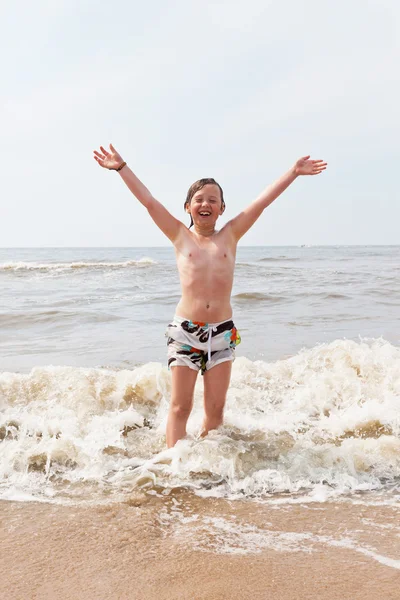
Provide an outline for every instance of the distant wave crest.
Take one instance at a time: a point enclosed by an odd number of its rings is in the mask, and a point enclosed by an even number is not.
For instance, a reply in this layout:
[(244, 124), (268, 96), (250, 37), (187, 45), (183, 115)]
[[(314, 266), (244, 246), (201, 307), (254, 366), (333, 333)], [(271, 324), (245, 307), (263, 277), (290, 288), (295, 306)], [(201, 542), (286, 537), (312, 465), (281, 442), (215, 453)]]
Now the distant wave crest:
[(66, 271), (84, 269), (117, 269), (133, 267), (144, 267), (158, 263), (149, 257), (144, 257), (138, 260), (130, 260), (119, 262), (80, 261), (61, 263), (49, 263), (27, 262), (16, 262), (0, 263), (0, 271), (53, 271), (59, 272)]
[(291, 262), (300, 260), (300, 257), (291, 257), (283, 256), (280, 256), (276, 257), (266, 257), (262, 258), (257, 262), (279, 262), (283, 261), (287, 262)]

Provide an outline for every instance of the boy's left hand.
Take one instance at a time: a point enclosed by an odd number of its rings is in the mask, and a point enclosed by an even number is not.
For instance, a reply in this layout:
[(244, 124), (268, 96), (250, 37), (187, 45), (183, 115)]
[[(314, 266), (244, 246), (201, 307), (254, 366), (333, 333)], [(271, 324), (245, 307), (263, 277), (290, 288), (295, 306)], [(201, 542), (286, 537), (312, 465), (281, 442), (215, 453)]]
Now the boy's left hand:
[(310, 160), (310, 156), (306, 156), (299, 159), (296, 163), (294, 168), (296, 175), (316, 175), (320, 173), (326, 169), (327, 163), (322, 160)]

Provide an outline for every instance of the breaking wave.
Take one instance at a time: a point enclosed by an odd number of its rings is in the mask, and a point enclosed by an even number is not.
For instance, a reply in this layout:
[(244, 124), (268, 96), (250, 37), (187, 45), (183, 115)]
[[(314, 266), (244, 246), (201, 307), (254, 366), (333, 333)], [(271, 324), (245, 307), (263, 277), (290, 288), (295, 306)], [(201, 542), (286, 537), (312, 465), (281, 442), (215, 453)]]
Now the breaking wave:
[(188, 423), (188, 436), (171, 449), (165, 449), (165, 430), (170, 394), (170, 373), (159, 363), (148, 363), (133, 370), (111, 370), (48, 366), (34, 369), (28, 374), (0, 373), (0, 497), (19, 499), (30, 497), (63, 502), (108, 501), (122, 498), (136, 488), (167, 490), (184, 486), (199, 494), (233, 498), (304, 497), (317, 492), (329, 496), (379, 489), (396, 484), (400, 477), (400, 349), (382, 340), (352, 341), (338, 340), (303, 351), (289, 359), (268, 363), (239, 358), (235, 361), (226, 405), (224, 426), (203, 438), (198, 437), (202, 420), (202, 380), (198, 378), (193, 411)]
[(0, 271), (10, 271), (23, 272), (40, 271), (44, 272), (49, 271), (55, 271), (60, 272), (65, 271), (91, 269), (122, 269), (136, 267), (143, 267), (156, 264), (158, 263), (152, 259), (147, 257), (144, 257), (138, 260), (130, 260), (119, 262), (82, 261), (61, 263), (49, 263), (27, 262), (16, 262), (0, 263)]

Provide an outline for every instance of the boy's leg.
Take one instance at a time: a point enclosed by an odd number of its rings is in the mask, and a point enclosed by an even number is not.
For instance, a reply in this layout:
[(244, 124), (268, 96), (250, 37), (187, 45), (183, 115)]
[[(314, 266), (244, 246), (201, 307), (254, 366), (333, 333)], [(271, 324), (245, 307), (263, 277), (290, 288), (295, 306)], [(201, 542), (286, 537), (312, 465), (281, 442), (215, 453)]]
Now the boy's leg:
[(223, 423), (223, 414), (226, 396), (230, 381), (232, 365), (232, 361), (228, 360), (213, 367), (204, 373), (204, 404), (205, 416), (202, 429), (201, 436), (206, 436), (209, 430), (218, 428)]
[(176, 366), (171, 368), (172, 389), (170, 406), (167, 424), (166, 437), (168, 448), (174, 446), (177, 441), (186, 435), (186, 424), (192, 408), (193, 402), (194, 389), (198, 371), (185, 366)]

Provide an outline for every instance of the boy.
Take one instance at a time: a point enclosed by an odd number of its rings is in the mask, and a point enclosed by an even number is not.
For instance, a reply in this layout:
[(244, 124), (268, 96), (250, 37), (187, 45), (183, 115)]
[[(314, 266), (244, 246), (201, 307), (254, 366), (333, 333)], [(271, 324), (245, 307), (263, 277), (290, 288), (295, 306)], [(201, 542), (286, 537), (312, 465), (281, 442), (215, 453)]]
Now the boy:
[(201, 435), (206, 435), (209, 430), (218, 428), (222, 424), (225, 401), (231, 374), (231, 368), (236, 345), (241, 341), (232, 321), (232, 310), (230, 302), (234, 271), (237, 243), (270, 204), (300, 175), (317, 175), (326, 169), (327, 164), (321, 160), (310, 160), (310, 155), (299, 159), (291, 169), (268, 188), (242, 212), (230, 221), (219, 231), (215, 230), (216, 221), (225, 209), (222, 189), (214, 179), (202, 179), (194, 183), (189, 190), (184, 206), (192, 221), (193, 231), (171, 215), (165, 207), (151, 195), (149, 191), (133, 173), (111, 143), (109, 152), (100, 145), (100, 152), (94, 150), (94, 159), (104, 168), (117, 171), (129, 189), (147, 209), (154, 222), (170, 240), (174, 246), (182, 291), (182, 298), (178, 304), (173, 322), (168, 327), (168, 364), (171, 369), (172, 385), (171, 401), (166, 432), (167, 446), (171, 447), (186, 434), (186, 424), (192, 408), (195, 383), (199, 369), (204, 376), (204, 407), (205, 415)]

